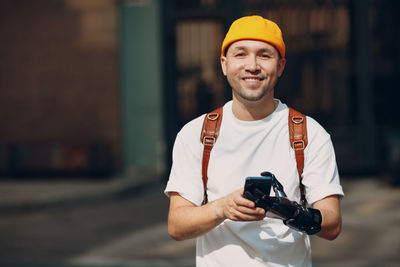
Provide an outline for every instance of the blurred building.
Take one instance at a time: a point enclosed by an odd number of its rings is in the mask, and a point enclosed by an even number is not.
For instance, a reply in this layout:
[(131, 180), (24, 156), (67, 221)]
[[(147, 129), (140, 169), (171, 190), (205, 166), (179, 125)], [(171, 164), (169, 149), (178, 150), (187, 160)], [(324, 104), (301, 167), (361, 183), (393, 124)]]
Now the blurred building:
[(227, 29), (233, 20), (243, 15), (258, 14), (276, 21), (282, 29), (287, 47), (287, 63), (285, 72), (276, 89), (276, 95), (284, 102), (313, 117), (323, 125), (331, 135), (335, 146), (339, 167), (342, 173), (394, 171), (397, 167), (400, 155), (400, 132), (396, 106), (397, 86), (396, 80), (400, 70), (400, 34), (396, 16), (400, 6), (399, 1), (379, 0), (249, 0), (235, 1), (221, 0), (171, 1), (153, 0), (0, 0), (0, 172), (5, 176), (26, 176), (49, 174), (109, 176), (147, 171), (163, 174), (167, 173), (171, 162), (171, 152), (176, 133), (187, 121), (222, 104), (231, 98), (230, 89), (222, 74), (219, 61), (220, 45)]

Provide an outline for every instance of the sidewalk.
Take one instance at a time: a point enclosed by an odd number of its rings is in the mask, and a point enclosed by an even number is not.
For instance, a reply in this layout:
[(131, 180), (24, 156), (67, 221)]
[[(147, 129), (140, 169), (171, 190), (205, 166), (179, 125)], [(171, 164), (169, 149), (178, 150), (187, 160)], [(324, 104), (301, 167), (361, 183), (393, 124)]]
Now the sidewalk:
[[(313, 236), (311, 240), (313, 253), (313, 266), (400, 266), (400, 203), (400, 188), (391, 187), (384, 183), (379, 181), (377, 177), (365, 177), (357, 179), (342, 179), (345, 196), (341, 202), (342, 206), (343, 227), (341, 235), (335, 241), (328, 241)], [(73, 205), (83, 202), (100, 200), (113, 197), (118, 194), (129, 193), (154, 183), (160, 184), (160, 178), (149, 175), (133, 175), (129, 177), (123, 177), (104, 180), (83, 179), (55, 180), (0, 180), (0, 213), (4, 212), (17, 213), (36, 208), (61, 205)], [(141, 266), (194, 266), (195, 240), (189, 240), (181, 242), (174, 241), (168, 236), (166, 222), (148, 223), (147, 228), (133, 231), (118, 237), (111, 242), (104, 243), (85, 251), (68, 260), (65, 266), (91, 266)]]
[(49, 178), (43, 179), (33, 178), (27, 179), (11, 178), (0, 178), (0, 213), (13, 213), (52, 206), (69, 205), (86, 202), (102, 200), (113, 197), (116, 195), (140, 189), (154, 183), (160, 182), (161, 178), (154, 173), (149, 173), (141, 174), (138, 173), (125, 176), (105, 178), (98, 179), (85, 177), (59, 178)]
[[(342, 266), (348, 267), (375, 266), (400, 266), (400, 238), (400, 226), (400, 188), (393, 188), (379, 181), (377, 177), (366, 177), (357, 179), (343, 179), (342, 184), (346, 195), (341, 202), (343, 221), (342, 233), (335, 241), (328, 241), (312, 235), (311, 240), (313, 255), (313, 266), (319, 267)], [(99, 266), (103, 263), (125, 263), (119, 266), (194, 266), (195, 239), (178, 242), (170, 239), (167, 234), (167, 224), (151, 225), (141, 233), (136, 232), (119, 240), (78, 256), (70, 262), (83, 265)]]
[(317, 237), (312, 236), (311, 241), (313, 253), (313, 266), (343, 266), (347, 267), (370, 266), (400, 266), (400, 226), (400, 187), (392, 187), (385, 183), (380, 181), (378, 177), (364, 177), (357, 179), (342, 179), (342, 185), (346, 196), (341, 200), (342, 220), (342, 231), (338, 238), (333, 241), (327, 241)]

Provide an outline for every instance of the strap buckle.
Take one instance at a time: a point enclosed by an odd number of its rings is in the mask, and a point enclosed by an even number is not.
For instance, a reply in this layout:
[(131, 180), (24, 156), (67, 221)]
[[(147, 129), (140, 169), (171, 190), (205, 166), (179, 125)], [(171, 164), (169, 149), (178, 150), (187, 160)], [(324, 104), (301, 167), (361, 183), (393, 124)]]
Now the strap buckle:
[[(305, 148), (305, 144), (304, 140), (300, 140), (296, 141), (293, 141), (292, 146), (294, 150), (304, 150)], [(300, 144), (301, 144), (301, 147), (295, 145)]]
[(213, 146), (215, 144), (216, 140), (216, 138), (214, 137), (205, 136), (203, 140), (203, 145)]

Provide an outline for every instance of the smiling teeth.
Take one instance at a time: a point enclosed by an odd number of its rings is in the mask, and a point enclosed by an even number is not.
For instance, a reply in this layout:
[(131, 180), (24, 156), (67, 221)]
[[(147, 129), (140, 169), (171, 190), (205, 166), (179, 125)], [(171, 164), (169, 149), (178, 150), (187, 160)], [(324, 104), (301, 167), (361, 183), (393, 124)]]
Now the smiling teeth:
[(245, 80), (250, 81), (259, 81), (259, 79), (255, 78), (245, 78)]

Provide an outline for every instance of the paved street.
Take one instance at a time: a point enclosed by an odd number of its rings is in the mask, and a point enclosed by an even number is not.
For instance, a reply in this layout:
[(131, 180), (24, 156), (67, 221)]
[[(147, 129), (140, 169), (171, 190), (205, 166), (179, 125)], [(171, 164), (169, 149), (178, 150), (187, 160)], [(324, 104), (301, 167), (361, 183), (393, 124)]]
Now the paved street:
[[(60, 266), (71, 267), (96, 266), (133, 267), (158, 266), (194, 266), (195, 245), (193, 240), (177, 242), (168, 237), (166, 223), (168, 200), (162, 193), (164, 185), (161, 181), (144, 188), (117, 194), (113, 197), (65, 205), (57, 205), (32, 209), (0, 213), (0, 266), (36, 266), (41, 267)], [(312, 239), (314, 266), (400, 266), (400, 189), (390, 187), (371, 178), (342, 180), (346, 195), (342, 202), (343, 216), (343, 232), (336, 241), (327, 241), (314, 237)]]
[[(23, 212), (14, 212), (0, 216), (0, 266), (7, 266), (21, 264), (28, 266), (47, 266), (47, 264), (70, 263), (90, 263), (94, 260), (94, 266), (98, 265), (99, 261), (110, 261), (117, 257), (123, 257), (124, 262), (132, 260), (140, 253), (145, 257), (141, 248), (156, 240), (146, 240), (146, 229), (153, 229), (160, 225), (162, 229), (157, 231), (168, 238), (164, 225), (167, 216), (168, 200), (162, 193), (163, 183), (158, 183), (153, 186), (149, 186), (139, 192), (131, 192), (119, 195), (112, 199), (107, 198), (81, 204), (54, 206)], [(104, 259), (105, 254), (96, 255), (94, 259), (90, 258), (91, 251), (98, 251), (104, 248), (110, 249), (114, 246), (118, 248), (115, 255), (109, 255), (111, 259)], [(150, 238), (155, 237), (154, 233), (150, 233)], [(140, 233), (145, 233), (145, 237), (140, 237)], [(127, 247), (121, 247), (121, 241)], [(141, 242), (136, 242), (141, 238)]]
[(317, 238), (312, 239), (313, 256), (314, 266), (400, 266), (400, 188), (392, 188), (374, 179), (370, 179), (347, 181), (343, 181), (344, 190), (346, 195), (342, 202), (343, 229), (341, 235), (334, 241), (327, 241)]

